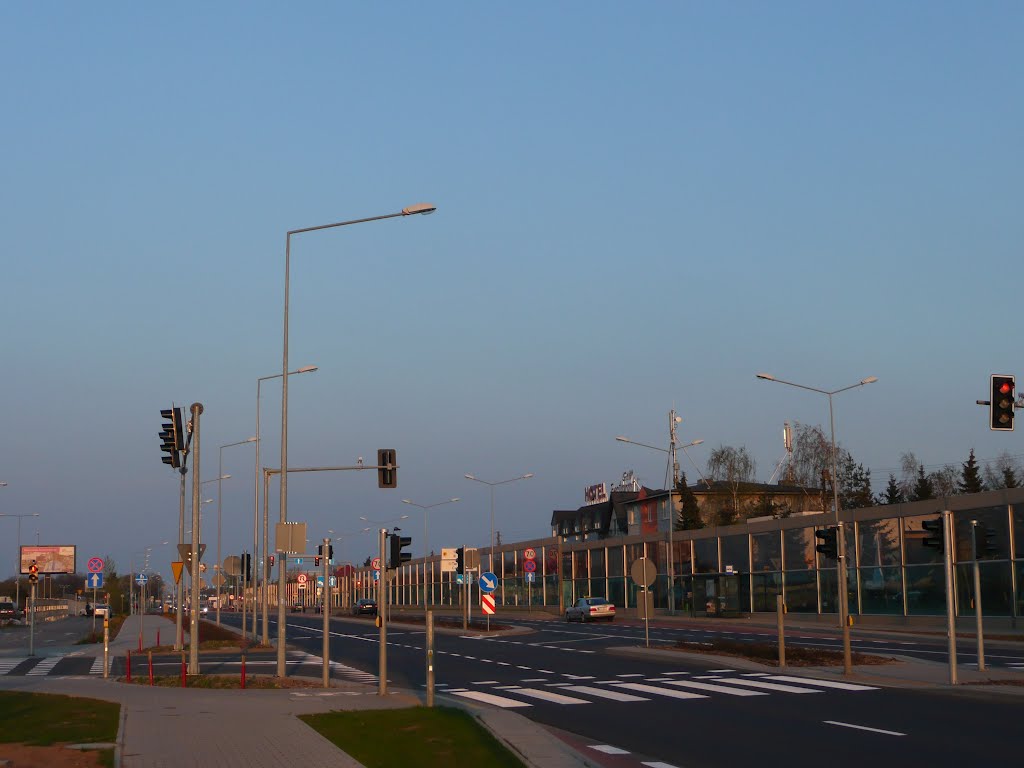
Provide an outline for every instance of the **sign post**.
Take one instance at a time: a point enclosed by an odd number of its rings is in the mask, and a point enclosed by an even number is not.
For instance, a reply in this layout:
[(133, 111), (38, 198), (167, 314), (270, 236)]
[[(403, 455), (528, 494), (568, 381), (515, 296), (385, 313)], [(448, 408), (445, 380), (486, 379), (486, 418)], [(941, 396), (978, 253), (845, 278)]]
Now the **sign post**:
[(653, 563), (646, 557), (642, 557), (634, 561), (631, 567), (631, 577), (634, 582), (643, 588), (642, 592), (644, 604), (645, 642), (649, 649), (649, 615), (648, 617), (649, 593), (648, 588), (655, 581), (657, 574), (657, 570)]

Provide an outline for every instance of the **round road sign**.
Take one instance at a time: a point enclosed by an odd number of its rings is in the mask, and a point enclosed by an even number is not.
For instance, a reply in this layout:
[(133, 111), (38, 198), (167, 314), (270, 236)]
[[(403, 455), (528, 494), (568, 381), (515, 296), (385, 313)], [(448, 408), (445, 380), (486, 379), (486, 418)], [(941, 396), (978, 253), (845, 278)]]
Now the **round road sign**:
[(524, 559), (529, 560), (534, 560), (536, 557), (536, 553), (535, 549), (531, 548), (527, 548), (524, 552)]
[(653, 562), (646, 557), (642, 557), (633, 562), (630, 572), (631, 577), (636, 584), (644, 587), (648, 587), (655, 581), (657, 574), (657, 569)]
[(535, 560), (526, 560), (523, 565), (524, 569), (527, 573), (531, 573), (536, 571), (537, 566)]
[(377, 571), (381, 570), (381, 559), (378, 557), (374, 557), (371, 562), (371, 567)]
[(87, 568), (90, 573), (101, 573), (104, 569), (104, 560), (98, 557), (94, 557), (88, 560)]
[(307, 575), (303, 573), (299, 573), (296, 578), (298, 583), (301, 584), (305, 584), (307, 581)]

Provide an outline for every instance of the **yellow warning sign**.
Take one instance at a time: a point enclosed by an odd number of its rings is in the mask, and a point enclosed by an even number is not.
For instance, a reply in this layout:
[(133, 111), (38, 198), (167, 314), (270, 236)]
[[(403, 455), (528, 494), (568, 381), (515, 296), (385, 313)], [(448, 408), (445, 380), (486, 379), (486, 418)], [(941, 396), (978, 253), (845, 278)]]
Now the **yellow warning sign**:
[(183, 561), (171, 561), (172, 572), (174, 577), (175, 584), (180, 583), (181, 573), (184, 565)]

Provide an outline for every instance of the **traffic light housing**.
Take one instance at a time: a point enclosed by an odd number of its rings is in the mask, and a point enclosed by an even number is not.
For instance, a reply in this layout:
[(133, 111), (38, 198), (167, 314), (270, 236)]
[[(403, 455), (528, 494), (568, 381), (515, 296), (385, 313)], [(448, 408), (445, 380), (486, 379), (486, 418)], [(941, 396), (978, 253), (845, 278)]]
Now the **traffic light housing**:
[(396, 534), (389, 534), (390, 542), (390, 558), (388, 568), (395, 569), (412, 559), (411, 553), (402, 551), (404, 547), (410, 546), (413, 538)]
[(944, 549), (943, 522), (940, 518), (933, 520), (927, 520), (922, 522), (922, 529), (931, 535), (925, 537), (922, 541), (923, 546), (931, 548)]
[(396, 453), (395, 449), (378, 449), (378, 457), (377, 461), (378, 469), (378, 488), (397, 488), (397, 476)]
[[(326, 556), (329, 564), (333, 563), (333, 545), (327, 545), (327, 549)], [(318, 545), (317, 550), (318, 555), (322, 558), (325, 554), (323, 545)], [(315, 564), (319, 565), (319, 559), (317, 559)]]
[(321, 564), (321, 555), (315, 555), (314, 558), (314, 563), (315, 567), (319, 567)]
[(29, 566), (29, 579), (30, 583), (34, 585), (38, 582), (38, 567), (34, 559)]
[(268, 567), (272, 568), (273, 566), (274, 568), (275, 560), (275, 556), (272, 554), (268, 556)]
[(244, 577), (244, 581), (247, 583), (251, 581), (251, 555), (247, 553), (243, 553), (240, 558), (241, 562), (241, 570)]
[(159, 434), (161, 441), (161, 449), (166, 455), (162, 456), (162, 462), (176, 469), (181, 467), (181, 453), (184, 449), (184, 444), (181, 409), (173, 407), (159, 411), (163, 420), (162, 430)]
[(1010, 375), (995, 375), (991, 375), (990, 403), (990, 429), (997, 431), (1012, 431), (1013, 427), (1015, 395), (1015, 377)]
[(815, 537), (822, 542), (816, 545), (816, 551), (829, 558), (838, 561), (838, 544), (837, 537), (838, 529), (835, 527), (828, 527), (815, 532)]
[(465, 547), (460, 547), (456, 549), (456, 560), (457, 564), (456, 573), (460, 574), (464, 574), (465, 570)]

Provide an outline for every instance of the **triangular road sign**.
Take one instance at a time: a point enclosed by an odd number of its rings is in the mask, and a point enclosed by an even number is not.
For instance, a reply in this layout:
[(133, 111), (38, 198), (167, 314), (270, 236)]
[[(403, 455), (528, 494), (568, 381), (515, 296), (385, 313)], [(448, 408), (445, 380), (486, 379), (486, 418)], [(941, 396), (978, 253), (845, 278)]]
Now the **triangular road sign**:
[(174, 578), (175, 584), (180, 583), (181, 576), (184, 563), (181, 561), (172, 561), (171, 564), (172, 571)]
[[(177, 546), (179, 554), (191, 576), (191, 544), (178, 544)], [(201, 560), (206, 548), (206, 544), (200, 542), (198, 555), (200, 560)]]

